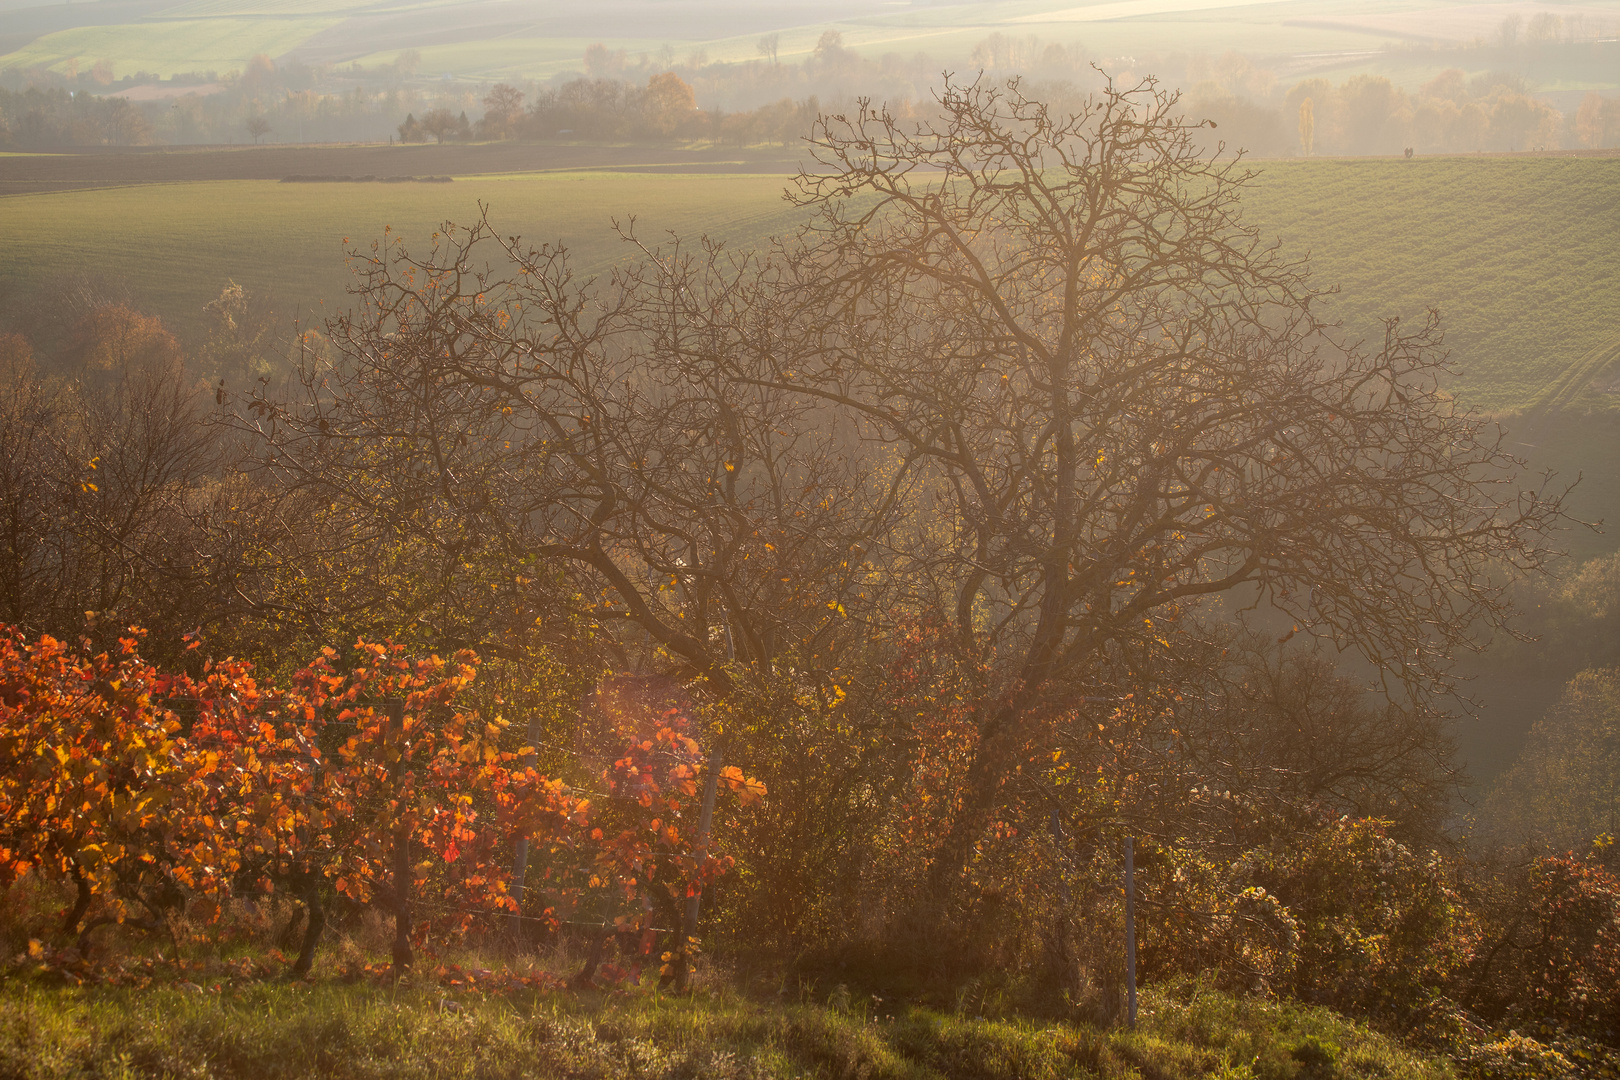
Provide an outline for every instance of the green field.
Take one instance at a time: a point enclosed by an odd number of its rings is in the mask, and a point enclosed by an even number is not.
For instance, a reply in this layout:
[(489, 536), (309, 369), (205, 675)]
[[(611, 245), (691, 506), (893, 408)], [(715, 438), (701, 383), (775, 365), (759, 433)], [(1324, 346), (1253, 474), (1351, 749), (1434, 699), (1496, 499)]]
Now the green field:
[(783, 178), (757, 175), (641, 175), (617, 173), (544, 173), (466, 178), (447, 185), (326, 183), (284, 184), (271, 181), (225, 181), (153, 185), (0, 198), (0, 233), (10, 238), (0, 250), (0, 288), (90, 271), (126, 280), (136, 296), (183, 330), (228, 279), (274, 296), (284, 311), (342, 304), (349, 278), (344, 259), (344, 239), (363, 248), (389, 227), (409, 241), (423, 241), (446, 220), (470, 224), (483, 200), (502, 235), (517, 234), (534, 243), (563, 241), (573, 250), (577, 270), (595, 274), (629, 253), (611, 230), (611, 221), (636, 216), (638, 235), (656, 242), (670, 229), (691, 237), (707, 233), (734, 243), (746, 243), (789, 226), (795, 213), (782, 201)]
[[(1355, 160), (1265, 163), (1257, 189), (1247, 201), (1250, 219), (1281, 237), (1290, 251), (1309, 252), (1318, 282), (1342, 289), (1333, 307), (1350, 325), (1371, 331), (1385, 314), (1419, 317), (1430, 305), (1440, 310), (1448, 330), (1448, 342), (1464, 372), (1456, 388), (1462, 397), (1486, 410), (1508, 412), (1527, 409), (1570, 368), (1588, 361), (1589, 354), (1620, 342), (1620, 158), (1439, 158), (1413, 161)], [(1585, 384), (1570, 388), (1560, 403), (1567, 407), (1620, 406), (1620, 398), (1589, 386), (1600, 373), (1595, 368)]]
[[(1461, 376), (1455, 388), (1466, 401), (1505, 414), (1554, 404), (1566, 412), (1620, 407), (1614, 351), (1620, 337), (1620, 158), (1448, 158), (1416, 161), (1346, 160), (1265, 163), (1246, 204), (1249, 219), (1295, 254), (1309, 253), (1318, 284), (1340, 287), (1332, 309), (1357, 331), (1374, 332), (1383, 315), (1419, 318), (1431, 305), (1441, 310)], [(139, 298), (182, 327), (228, 278), (273, 294), (284, 306), (343, 302), (343, 239), (366, 244), (387, 226), (409, 238), (423, 238), (445, 220), (468, 222), (485, 201), (498, 228), (534, 241), (566, 240), (582, 270), (601, 271), (625, 251), (609, 229), (610, 220), (637, 215), (642, 236), (708, 233), (738, 245), (791, 226), (797, 214), (781, 200), (785, 177), (752, 175), (685, 175), (574, 172), (464, 177), (450, 185), (288, 184), (253, 180), (166, 184), (0, 197), (0, 286), (90, 270), (128, 281)]]
[(379, 5), (371, 0), (187, 0), (181, 3), (163, 9), (156, 14), (163, 19), (254, 17), (311, 14), (349, 13), (375, 7), (407, 7), (411, 5)]
[(0, 67), (65, 69), (71, 61), (86, 71), (93, 62), (108, 60), (117, 78), (143, 71), (167, 77), (177, 73), (242, 70), (254, 54), (282, 55), (316, 34), (335, 25), (340, 19), (316, 14), (284, 18), (217, 18), (78, 27), (45, 35), (0, 59)]

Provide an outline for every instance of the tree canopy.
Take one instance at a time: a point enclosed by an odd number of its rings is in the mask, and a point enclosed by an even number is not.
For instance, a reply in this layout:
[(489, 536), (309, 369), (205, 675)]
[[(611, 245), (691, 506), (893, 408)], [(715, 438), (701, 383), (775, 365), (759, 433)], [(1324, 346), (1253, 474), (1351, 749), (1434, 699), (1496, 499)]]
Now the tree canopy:
[(1241, 196), (1254, 175), (1239, 159), (1205, 153), (1173, 97), (1152, 83), (1108, 88), (1061, 114), (1021, 89), (981, 82), (945, 85), (937, 119), (913, 124), (870, 106), (821, 120), (810, 142), (820, 166), (801, 175), (791, 196), (814, 214), (803, 230), (752, 254), (678, 241), (656, 248), (621, 230), (640, 256), (602, 281), (577, 281), (562, 249), (500, 236), (488, 219), (443, 230), (422, 255), (390, 235), (358, 257), (357, 308), (330, 324), (332, 356), (308, 355), (301, 397), (253, 399), (247, 420), (280, 484), (347, 511), (368, 536), (411, 546), (440, 569), (431, 588), (501, 596), (473, 637), (557, 611), (588, 621), (612, 648), (685, 679), (713, 700), (767, 696), (784, 679), (835, 698), (856, 688), (854, 657), (902, 621), (937, 616), (986, 673), (966, 720), (974, 733), (958, 809), (937, 839), (936, 884), (952, 881), (994, 819), (1024, 761), (1138, 693), (1169, 689), (1211, 640), (1208, 625), (1254, 610), (1372, 665), (1394, 707), (1419, 716), (1451, 688), (1446, 665), (1477, 629), (1504, 625), (1506, 575), (1541, 569), (1560, 498), (1520, 488), (1499, 431), (1442, 391), (1447, 362), (1437, 317), (1388, 323), (1381, 341), (1355, 342), (1321, 319), (1307, 269), (1242, 221)]

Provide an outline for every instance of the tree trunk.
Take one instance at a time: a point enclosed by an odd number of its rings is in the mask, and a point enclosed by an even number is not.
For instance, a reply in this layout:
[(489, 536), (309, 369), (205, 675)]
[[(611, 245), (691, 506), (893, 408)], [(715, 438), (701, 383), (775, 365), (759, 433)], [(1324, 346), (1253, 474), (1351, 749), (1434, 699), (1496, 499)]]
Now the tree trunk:
[(319, 875), (307, 873), (302, 875), (300, 896), (307, 910), (308, 916), (303, 935), (299, 954), (292, 968), (292, 975), (302, 978), (311, 971), (316, 950), (324, 930), (325, 918)]
[(606, 943), (612, 936), (611, 930), (593, 936), (589, 952), (584, 967), (569, 981), (569, 986), (574, 989), (588, 989), (594, 986), (594, 974), (600, 963)]
[(286, 923), (276, 939), (277, 947), (284, 949), (292, 947), (297, 937), (297, 932), (308, 910), (302, 906), (294, 906), (292, 911)]
[(980, 740), (966, 774), (962, 803), (953, 819), (929, 871), (928, 891), (936, 907), (943, 910), (952, 892), (971, 862), (975, 846), (992, 821), (1003, 781), (1011, 770), (1011, 759), (1017, 748), (1021, 714), (1028, 708), (1030, 695), (1025, 692), (1016, 700), (995, 708), (988, 718), (979, 724)]
[(76, 889), (76, 895), (74, 903), (65, 916), (61, 932), (64, 937), (72, 935), (87, 912), (93, 898), (90, 883), (76, 863), (72, 871)]

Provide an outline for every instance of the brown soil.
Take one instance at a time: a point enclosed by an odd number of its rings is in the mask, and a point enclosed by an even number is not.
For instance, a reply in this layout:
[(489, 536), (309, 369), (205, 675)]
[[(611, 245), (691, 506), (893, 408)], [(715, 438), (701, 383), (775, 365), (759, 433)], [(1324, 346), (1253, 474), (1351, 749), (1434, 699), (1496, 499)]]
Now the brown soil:
[(154, 183), (239, 179), (280, 180), (289, 176), (429, 176), (581, 169), (623, 171), (726, 173), (793, 173), (799, 160), (792, 150), (694, 150), (670, 148), (556, 145), (507, 142), (478, 145), (195, 147), (69, 149), (38, 156), (0, 157), (0, 195)]

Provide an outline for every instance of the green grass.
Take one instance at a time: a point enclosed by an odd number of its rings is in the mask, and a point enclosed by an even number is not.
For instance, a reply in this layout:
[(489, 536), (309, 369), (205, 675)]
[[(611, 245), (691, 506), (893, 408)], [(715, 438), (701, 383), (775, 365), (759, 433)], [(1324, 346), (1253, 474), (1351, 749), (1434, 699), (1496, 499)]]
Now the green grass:
[(157, 12), (157, 17), (165, 19), (259, 16), (281, 16), (303, 14), (326, 14), (357, 11), (378, 7), (374, 0), (185, 0), (180, 3)]
[[(1464, 370), (1457, 392), (1471, 403), (1492, 411), (1523, 411), (1589, 353), (1620, 343), (1620, 172), (1620, 158), (1590, 159), (1536, 158), (1422, 158), (1412, 161), (1366, 160), (1263, 163), (1264, 176), (1246, 203), (1250, 220), (1281, 236), (1291, 252), (1309, 253), (1318, 282), (1342, 289), (1331, 307), (1352, 327), (1373, 333), (1378, 318), (1391, 313), (1419, 319), (1430, 305), (1441, 310), (1454, 358)], [(1603, 397), (1571, 392), (1563, 404), (1603, 404)]]
[(39, 988), (13, 980), (0, 986), (0, 1075), (17, 1080), (156, 1077), (387, 1080), (437, 1077), (752, 1078), (822, 1077), (885, 1080), (1117, 1078), (1299, 1080), (1376, 1077), (1398, 1080), (1448, 1077), (1449, 1068), (1324, 1010), (1200, 993), (1182, 1004), (1150, 992), (1138, 1031), (1018, 1019), (982, 1019), (913, 1009), (882, 1019), (869, 1009), (837, 1010), (814, 1003), (768, 1004), (725, 993), (674, 999), (643, 994), (524, 994), (507, 997), (356, 985), (253, 984), (219, 989), (77, 990)]
[(492, 220), (502, 235), (518, 234), (534, 243), (564, 240), (574, 252), (577, 270), (600, 273), (629, 251), (610, 230), (611, 220), (638, 216), (637, 233), (656, 243), (671, 229), (693, 239), (703, 233), (743, 244), (788, 226), (796, 215), (781, 199), (782, 177), (709, 175), (654, 176), (610, 173), (550, 173), (466, 178), (447, 185), (379, 184), (283, 184), (271, 181), (231, 181), (170, 184), (0, 198), (0, 285), (23, 286), (59, 275), (92, 271), (128, 281), (138, 298), (183, 328), (229, 279), (275, 296), (285, 312), (325, 301), (328, 310), (345, 302), (344, 238), (363, 249), (387, 227), (422, 246), (445, 219), (467, 224), (477, 217), (479, 201), (490, 203)]
[[(1260, 162), (1261, 176), (1246, 202), (1247, 217), (1298, 255), (1309, 253), (1318, 283), (1342, 289), (1329, 307), (1356, 331), (1374, 334), (1386, 314), (1418, 319), (1430, 305), (1441, 310), (1454, 358), (1464, 370), (1456, 389), (1465, 400), (1488, 410), (1514, 413), (1553, 403), (1567, 410), (1620, 404), (1603, 386), (1615, 372), (1601, 363), (1620, 339), (1620, 159), (1445, 159)], [(251, 181), (192, 183), (0, 198), (0, 285), (90, 269), (129, 281), (138, 295), (172, 321), (189, 319), (228, 278), (274, 293), (284, 304), (343, 302), (342, 238), (367, 243), (388, 224), (408, 238), (423, 238), (443, 220), (469, 221), (484, 200), (500, 230), (536, 241), (564, 238), (575, 250), (580, 268), (600, 271), (625, 251), (607, 230), (610, 219), (638, 213), (643, 236), (658, 238), (669, 228), (693, 237), (704, 231), (740, 244), (792, 225), (797, 214), (781, 200), (783, 177), (548, 173), (463, 178), (451, 185), (289, 185)]]
[(257, 52), (279, 57), (318, 32), (337, 24), (339, 19), (324, 12), (277, 18), (216, 18), (145, 22), (117, 25), (83, 26), (43, 35), (21, 48), (0, 58), (0, 67), (63, 69), (76, 59), (80, 70), (88, 70), (91, 64), (104, 59), (112, 65), (114, 78), (142, 71), (167, 77), (178, 73), (241, 70)]
[[(547, 79), (566, 72), (580, 73), (585, 48), (601, 39), (593, 37), (564, 37), (545, 35), (531, 27), (517, 29), (511, 34), (465, 41), (429, 42), (414, 47), (423, 71), (453, 73), (473, 79), (515, 81)], [(368, 69), (396, 62), (406, 49), (396, 47), (358, 56), (352, 61)], [(660, 39), (612, 38), (612, 45), (633, 55), (654, 52), (664, 44)], [(757, 56), (752, 42), (751, 38), (749, 49)]]

